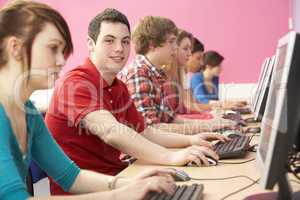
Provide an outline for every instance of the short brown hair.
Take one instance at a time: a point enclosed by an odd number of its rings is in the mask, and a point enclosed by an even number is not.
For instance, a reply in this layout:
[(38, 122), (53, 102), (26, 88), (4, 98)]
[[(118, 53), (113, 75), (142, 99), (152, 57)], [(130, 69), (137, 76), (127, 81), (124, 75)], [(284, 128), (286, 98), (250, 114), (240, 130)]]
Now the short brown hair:
[(209, 66), (215, 67), (219, 65), (223, 62), (224, 58), (224, 57), (217, 52), (215, 51), (208, 51), (203, 54), (203, 60), (204, 70), (206, 66), (207, 65), (211, 65)]
[(194, 37), (193, 40), (193, 45), (192, 54), (199, 52), (203, 52), (204, 51), (204, 47), (203, 43), (201, 43), (198, 39)]
[(127, 18), (124, 14), (117, 10), (112, 8), (107, 8), (102, 12), (100, 13), (92, 19), (89, 25), (88, 30), (88, 36), (95, 42), (96, 42), (99, 34), (100, 33), (101, 23), (105, 21), (109, 22), (118, 23), (116, 22), (124, 24), (127, 26), (129, 33), (130, 31), (130, 26), (129, 22)]
[(66, 57), (70, 55), (73, 51), (73, 45), (69, 28), (66, 22), (59, 12), (44, 4), (36, 2), (30, 1), (25, 1), (17, 0), (9, 3), (0, 10), (0, 67), (7, 63), (7, 56), (5, 52), (5, 41), (7, 37), (14, 36), (22, 39), (24, 43), (23, 47), (25, 55), (22, 59), (25, 66), (30, 70), (31, 62), (31, 56), (32, 44), (37, 34), (41, 32), (47, 22), (53, 24), (58, 30), (66, 42), (66, 46), (64, 50), (64, 53)]
[(136, 53), (145, 55), (149, 50), (150, 45), (152, 45), (156, 47), (161, 46), (166, 40), (167, 33), (168, 34), (173, 34), (177, 35), (177, 28), (174, 22), (168, 18), (151, 16), (146, 16), (139, 22), (134, 31), (132, 35), (132, 39), (134, 44)]

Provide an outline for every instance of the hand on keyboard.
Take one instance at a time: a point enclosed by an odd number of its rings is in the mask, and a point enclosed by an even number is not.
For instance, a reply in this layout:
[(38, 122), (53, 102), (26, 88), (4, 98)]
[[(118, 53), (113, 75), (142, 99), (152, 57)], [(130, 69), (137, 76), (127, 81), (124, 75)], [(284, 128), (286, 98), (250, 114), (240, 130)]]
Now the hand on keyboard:
[(202, 133), (198, 133), (200, 134), (190, 136), (190, 144), (193, 145), (205, 146), (212, 149), (213, 147), (213, 145), (208, 141), (213, 141), (218, 140), (222, 142), (226, 142), (230, 140), (229, 138), (218, 133), (212, 132), (204, 132)]
[(172, 179), (172, 177), (173, 177), (175, 173), (174, 169), (151, 169), (153, 170), (148, 170), (144, 171), (138, 175), (132, 178), (132, 180), (141, 180), (149, 177), (156, 176), (162, 176), (167, 178)]
[(246, 153), (247, 152), (250, 140), (250, 137), (248, 136), (239, 136), (232, 138), (233, 139), (229, 142), (225, 143), (217, 143), (214, 145), (214, 149), (218, 154), (220, 158), (220, 159), (229, 158), (243, 157)]
[(175, 192), (176, 188), (175, 181), (171, 178), (166, 177), (162, 176), (151, 176), (153, 177), (149, 177), (132, 181), (126, 186), (121, 187), (115, 190), (114, 194), (114, 198), (117, 199), (123, 200), (127, 199), (134, 200), (143, 200), (150, 192), (165, 193), (171, 195)]
[(203, 199), (203, 188), (204, 188), (202, 184), (195, 184), (191, 185), (185, 185), (177, 186), (176, 191), (173, 195), (169, 195), (162, 193), (155, 193), (149, 194), (148, 198), (145, 199), (148, 200), (159, 200), (163, 199), (168, 200), (198, 200)]

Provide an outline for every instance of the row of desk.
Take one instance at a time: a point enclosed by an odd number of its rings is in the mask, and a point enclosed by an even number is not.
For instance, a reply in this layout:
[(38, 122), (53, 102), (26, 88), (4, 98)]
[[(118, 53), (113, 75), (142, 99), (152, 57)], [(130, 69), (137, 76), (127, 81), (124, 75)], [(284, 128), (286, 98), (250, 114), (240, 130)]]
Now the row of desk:
[[(256, 159), (256, 153), (252, 152), (248, 152), (245, 158), (237, 159), (232, 159), (220, 160), (217, 166), (203, 167), (186, 167), (163, 166), (147, 164), (146, 162), (139, 160), (132, 164), (120, 173), (118, 176), (127, 177), (132, 177), (136, 175), (142, 171), (147, 169), (160, 168), (174, 168), (183, 170), (188, 173), (190, 177), (203, 180), (193, 180), (186, 182), (178, 182), (178, 184), (188, 184), (199, 183), (204, 185), (204, 200), (218, 200), (222, 199), (231, 200), (236, 200), (243, 199), (248, 196), (257, 193), (268, 192), (260, 188), (259, 183), (252, 184), (252, 186), (233, 195), (226, 197), (226, 196), (243, 188), (253, 183), (254, 182), (244, 177), (240, 177), (231, 179), (221, 180), (223, 178), (235, 176), (246, 176), (254, 180), (258, 180), (260, 178), (260, 174), (256, 166), (255, 157)], [(259, 143), (259, 134), (256, 134), (251, 141), (251, 145)], [(295, 188), (300, 187), (297, 183), (291, 182), (292, 187)], [(261, 124), (251, 124), (251, 126), (258, 126)], [(242, 164), (237, 164), (244, 161), (249, 161)], [(219, 180), (205, 180), (206, 179), (221, 179)], [(291, 176), (290, 177), (292, 179), (296, 179)]]

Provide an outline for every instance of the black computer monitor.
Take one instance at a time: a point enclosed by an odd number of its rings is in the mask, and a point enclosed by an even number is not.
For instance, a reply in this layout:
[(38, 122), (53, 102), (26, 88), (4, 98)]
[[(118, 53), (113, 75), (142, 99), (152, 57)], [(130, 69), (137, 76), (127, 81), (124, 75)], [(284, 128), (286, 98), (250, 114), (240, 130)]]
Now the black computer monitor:
[[(292, 31), (280, 39), (277, 46), (278, 52), (278, 60), (274, 67), (274, 71), (268, 97), (265, 114), (262, 121), (262, 130), (260, 142), (257, 154), (257, 163), (261, 173), (260, 185), (265, 189), (273, 189), (274, 185), (278, 183), (279, 191), (276, 198), (282, 200), (287, 200), (291, 199), (289, 185), (286, 178), (287, 169), (288, 155), (292, 148), (293, 144), (300, 144), (295, 140), (299, 138), (300, 112), (300, 94), (299, 90), (300, 80), (300, 35)], [(262, 197), (264, 195), (256, 195), (254, 199), (266, 199), (266, 196)]]
[(257, 102), (258, 97), (261, 90), (262, 83), (264, 78), (267, 67), (266, 67), (268, 64), (270, 60), (270, 58), (268, 57), (266, 58), (265, 58), (261, 66), (261, 68), (260, 72), (259, 77), (256, 88), (253, 98), (251, 100), (251, 111), (254, 112)]
[[(273, 56), (272, 56), (267, 66), (266, 67), (266, 72), (264, 77), (263, 78), (260, 90), (258, 95), (257, 102), (255, 106), (254, 113), (254, 118), (256, 121), (260, 121), (264, 115), (266, 103), (267, 102), (268, 94), (272, 76), (274, 64), (276, 64), (277, 60), (276, 61), (277, 56), (275, 55)], [(277, 52), (278, 54), (278, 51)]]

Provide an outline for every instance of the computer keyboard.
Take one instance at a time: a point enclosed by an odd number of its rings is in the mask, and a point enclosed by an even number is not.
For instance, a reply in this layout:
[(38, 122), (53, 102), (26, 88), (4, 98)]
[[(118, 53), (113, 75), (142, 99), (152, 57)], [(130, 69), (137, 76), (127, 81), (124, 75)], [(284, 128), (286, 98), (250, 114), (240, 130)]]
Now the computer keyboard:
[(226, 113), (228, 114), (224, 114), (223, 117), (225, 119), (227, 119), (237, 122), (238, 125), (245, 126), (247, 125), (245, 121), (243, 120), (241, 115), (238, 113), (235, 114), (231, 113)]
[(149, 200), (202, 200), (203, 198), (203, 192), (204, 186), (201, 184), (195, 184), (191, 185), (185, 185), (177, 186), (175, 193), (173, 195), (169, 195), (165, 193), (150, 193), (147, 197), (146, 199)]
[(232, 110), (239, 113), (243, 115), (246, 114), (251, 114), (251, 109), (250, 108), (240, 107), (242, 108), (236, 107), (238, 108), (232, 108)]
[(249, 147), (250, 137), (248, 136), (239, 136), (237, 137), (231, 138), (232, 140), (228, 142), (225, 143), (219, 142), (214, 145), (214, 149), (219, 156), (220, 159), (231, 158), (244, 157)]

